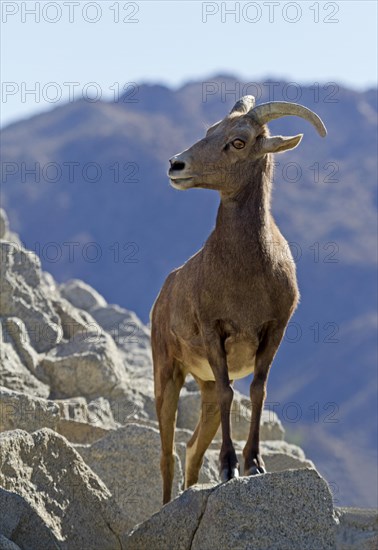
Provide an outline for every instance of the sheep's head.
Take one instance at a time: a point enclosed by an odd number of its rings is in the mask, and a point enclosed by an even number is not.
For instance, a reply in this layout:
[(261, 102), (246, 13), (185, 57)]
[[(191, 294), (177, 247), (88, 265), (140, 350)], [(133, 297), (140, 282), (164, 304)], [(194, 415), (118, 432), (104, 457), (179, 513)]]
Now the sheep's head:
[(253, 96), (244, 96), (235, 105), (231, 111), (226, 117), (209, 128), (205, 137), (183, 152), (172, 157), (169, 162), (171, 166), (168, 173), (172, 186), (178, 189), (183, 190), (196, 187), (214, 189), (219, 191), (232, 192), (238, 192), (238, 185), (244, 185), (242, 180), (237, 174), (246, 173), (249, 165), (268, 154), (282, 152), (296, 147), (302, 139), (303, 134), (290, 137), (276, 136), (270, 136), (265, 124), (274, 119), (290, 115), (298, 116), (307, 120), (313, 124), (321, 136), (326, 136), (326, 129), (322, 121), (315, 113), (303, 106), (288, 102), (270, 102), (255, 107), (255, 100)]

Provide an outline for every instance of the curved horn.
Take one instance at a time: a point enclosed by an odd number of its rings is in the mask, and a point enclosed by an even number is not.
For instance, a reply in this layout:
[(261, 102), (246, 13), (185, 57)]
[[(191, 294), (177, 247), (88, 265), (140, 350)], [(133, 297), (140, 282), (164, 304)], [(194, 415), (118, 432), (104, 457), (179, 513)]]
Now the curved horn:
[(230, 112), (230, 114), (232, 114), (236, 112), (241, 114), (245, 114), (249, 111), (254, 108), (255, 104), (255, 97), (251, 95), (246, 95), (241, 98), (236, 102), (234, 106)]
[(251, 116), (261, 125), (278, 118), (291, 115), (298, 116), (310, 122), (322, 137), (326, 136), (327, 132), (326, 128), (320, 117), (315, 113), (309, 109), (299, 104), (288, 102), (282, 102), (278, 101), (276, 102), (270, 102), (259, 105), (252, 110), (249, 114)]

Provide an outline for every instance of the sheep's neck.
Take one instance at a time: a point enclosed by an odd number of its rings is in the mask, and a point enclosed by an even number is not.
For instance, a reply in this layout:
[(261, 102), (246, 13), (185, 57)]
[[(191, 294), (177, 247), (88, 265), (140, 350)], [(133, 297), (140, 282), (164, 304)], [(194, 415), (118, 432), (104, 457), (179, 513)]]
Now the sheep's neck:
[(252, 170), (245, 175), (245, 183), (237, 196), (231, 197), (221, 194), (221, 201), (218, 212), (215, 232), (225, 247), (229, 245), (248, 250), (255, 249), (251, 244), (263, 247), (270, 238), (273, 221), (270, 210), (271, 196), (271, 171), (270, 164), (267, 160), (265, 165), (261, 165)]

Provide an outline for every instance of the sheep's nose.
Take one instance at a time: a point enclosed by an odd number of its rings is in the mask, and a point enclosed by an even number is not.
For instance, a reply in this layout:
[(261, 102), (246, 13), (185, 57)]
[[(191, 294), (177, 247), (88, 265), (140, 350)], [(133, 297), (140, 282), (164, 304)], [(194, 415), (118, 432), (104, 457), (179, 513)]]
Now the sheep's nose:
[(185, 167), (185, 162), (177, 160), (174, 157), (169, 160), (171, 168), (171, 170), (183, 170)]

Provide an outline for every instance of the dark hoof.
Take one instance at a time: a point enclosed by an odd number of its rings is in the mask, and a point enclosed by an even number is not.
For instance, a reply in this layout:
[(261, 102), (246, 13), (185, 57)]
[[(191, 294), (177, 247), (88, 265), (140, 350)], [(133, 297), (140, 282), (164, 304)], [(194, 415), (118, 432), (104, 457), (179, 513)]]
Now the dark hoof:
[(220, 475), (221, 483), (226, 482), (234, 478), (238, 478), (239, 476), (239, 470), (236, 466), (235, 468), (225, 468), (221, 471)]
[(247, 476), (251, 476), (265, 474), (266, 472), (265, 468), (261, 466), (257, 466), (255, 465), (250, 468), (250, 469), (246, 471), (244, 475)]

